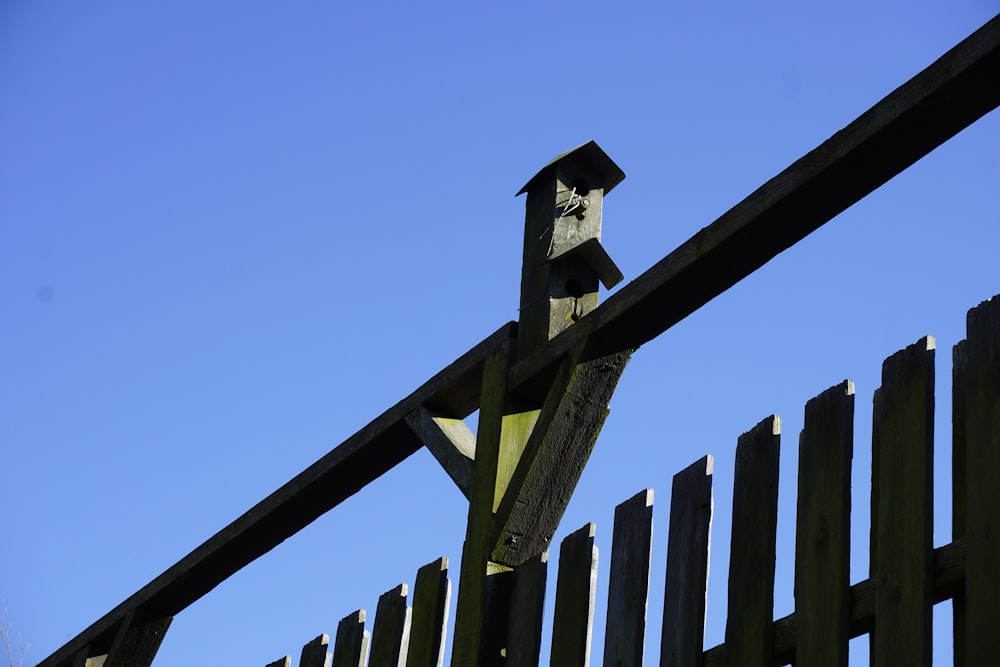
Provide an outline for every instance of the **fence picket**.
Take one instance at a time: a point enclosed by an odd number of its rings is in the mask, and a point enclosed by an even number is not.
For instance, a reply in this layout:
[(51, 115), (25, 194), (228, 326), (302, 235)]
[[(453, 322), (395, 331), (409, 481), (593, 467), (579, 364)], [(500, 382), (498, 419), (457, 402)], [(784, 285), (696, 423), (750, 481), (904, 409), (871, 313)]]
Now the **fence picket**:
[(971, 666), (993, 664), (996, 659), (997, 631), (1000, 626), (1000, 573), (996, 561), (1000, 548), (1000, 457), (1000, 297), (996, 296), (969, 311), (967, 321), (968, 364), (965, 389), (966, 449), (966, 485), (967, 571), (965, 591), (966, 599), (966, 659)]
[(604, 650), (604, 667), (642, 667), (643, 659), (651, 554), (653, 498), (653, 489), (646, 489), (616, 507), (610, 566), (610, 576)]
[(369, 637), (368, 631), (364, 628), (366, 617), (365, 610), (359, 609), (343, 618), (338, 624), (333, 655), (332, 667), (365, 667)]
[(407, 604), (408, 587), (404, 582), (379, 597), (371, 640), (371, 650), (369, 658), (369, 667), (404, 667), (406, 659), (411, 619), (411, 611)]
[(712, 481), (713, 457), (706, 456), (673, 477), (669, 526), (665, 591), (660, 662), (661, 667), (701, 667), (703, 660), (703, 651), (709, 552), (709, 539), (712, 514)]
[(329, 638), (328, 634), (321, 634), (303, 646), (300, 656), (299, 667), (329, 667), (329, 663), (330, 657), (328, 652)]
[(514, 569), (510, 611), (508, 621), (507, 654), (506, 663), (507, 667), (537, 667), (539, 662), (545, 589), (547, 576), (548, 553), (544, 552)]
[(581, 667), (589, 665), (589, 656), (592, 634), (598, 554), (594, 541), (596, 526), (591, 522), (564, 538), (560, 547), (550, 660), (552, 667)]
[(285, 656), (285, 657), (267, 664), (266, 667), (291, 667), (291, 656)]
[(800, 438), (795, 571), (795, 607), (797, 632), (796, 665), (848, 667), (850, 592), (849, 568), (850, 558), (850, 502), (854, 393), (853, 383), (846, 381), (809, 401), (806, 406), (804, 427)]
[(728, 607), (725, 637), (725, 663), (732, 667), (747, 665), (770, 665), (773, 658), (773, 617), (780, 435), (780, 419), (772, 415), (738, 438), (736, 453), (728, 593)]
[[(968, 358), (967, 341), (963, 340), (953, 346), (952, 394), (952, 541), (966, 538), (966, 510), (967, 490), (966, 477), (967, 465), (966, 442), (966, 399), (965, 392)], [(967, 663), (966, 658), (966, 648), (967, 640), (965, 591), (963, 587), (953, 592), (952, 603), (953, 641), (953, 667), (965, 667)]]
[(443, 664), (445, 633), (451, 590), (451, 586), (448, 576), (448, 559), (443, 557), (419, 568), (414, 585), (409, 642), (406, 663), (407, 667), (439, 667)]
[(932, 657), (933, 531), (933, 435), (934, 401), (934, 340), (928, 336), (885, 360), (882, 370), (882, 385), (874, 394), (872, 450), (872, 578), (875, 590), (875, 627), (871, 645), (872, 665), (930, 665)]

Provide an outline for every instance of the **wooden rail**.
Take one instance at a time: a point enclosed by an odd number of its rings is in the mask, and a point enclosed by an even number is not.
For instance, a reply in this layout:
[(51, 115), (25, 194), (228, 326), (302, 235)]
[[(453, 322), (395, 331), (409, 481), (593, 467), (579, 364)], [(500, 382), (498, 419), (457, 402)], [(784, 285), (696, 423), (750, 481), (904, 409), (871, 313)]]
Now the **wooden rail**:
[[(540, 405), (561, 358), (581, 344), (587, 359), (635, 348), (663, 332), (853, 204), (1000, 104), (1000, 19), (999, 15), (811, 152), (805, 155), (535, 353), (512, 366), (507, 385), (523, 401)], [(261, 556), (415, 452), (423, 444), (406, 420), (421, 409), (460, 420), (479, 407), (484, 359), (516, 338), (516, 325), (510, 322), (226, 527), (41, 662), (42, 667), (65, 667), (77, 658), (98, 655), (124, 640), (129, 632), (147, 632), (145, 620), (169, 619), (247, 564)]]

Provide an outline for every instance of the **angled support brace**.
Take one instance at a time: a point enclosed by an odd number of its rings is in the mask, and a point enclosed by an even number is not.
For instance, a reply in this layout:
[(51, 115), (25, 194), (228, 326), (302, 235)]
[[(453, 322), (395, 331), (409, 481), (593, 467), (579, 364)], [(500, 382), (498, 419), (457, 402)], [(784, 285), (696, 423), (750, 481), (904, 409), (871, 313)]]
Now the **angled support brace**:
[(151, 617), (140, 610), (133, 610), (125, 618), (120, 626), (102, 667), (150, 667), (172, 621), (172, 617)]
[(476, 443), (476, 437), (462, 420), (435, 415), (423, 406), (419, 406), (405, 417), (405, 421), (417, 437), (421, 440), (466, 497), (470, 498)]

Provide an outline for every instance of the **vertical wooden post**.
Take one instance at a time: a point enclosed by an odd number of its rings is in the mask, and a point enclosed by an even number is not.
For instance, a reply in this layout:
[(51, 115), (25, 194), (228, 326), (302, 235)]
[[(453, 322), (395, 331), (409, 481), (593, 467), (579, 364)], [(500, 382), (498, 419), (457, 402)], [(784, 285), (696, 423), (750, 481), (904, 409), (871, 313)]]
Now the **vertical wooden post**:
[(853, 442), (854, 388), (852, 381), (845, 381), (809, 401), (805, 410), (805, 423), (800, 439), (795, 574), (795, 610), (797, 625), (796, 664), (836, 667), (847, 667), (848, 659), (850, 592), (849, 568), (850, 562), (850, 497)]
[[(966, 538), (967, 466), (966, 443), (966, 380), (968, 373), (968, 351), (967, 341), (963, 340), (953, 347), (952, 392), (952, 541)], [(952, 600), (953, 624), (953, 667), (966, 667), (966, 611), (965, 592), (964, 588), (954, 592)]]
[(732, 667), (747, 665), (769, 665), (773, 660), (773, 610), (779, 466), (780, 420), (772, 415), (738, 438), (735, 468), (725, 650), (726, 664)]
[(706, 456), (674, 476), (670, 512), (664, 604), (661, 644), (660, 667), (700, 667), (703, 663), (704, 637), (711, 521), (713, 508), (712, 489), (713, 458)]
[(551, 667), (584, 667), (588, 666), (592, 635), (598, 555), (594, 540), (596, 526), (592, 522), (566, 537), (561, 544), (560, 550), (550, 661)]
[(414, 587), (408, 650), (406, 662), (406, 667), (439, 667), (443, 664), (445, 636), (450, 600), (451, 586), (448, 576), (448, 559), (442, 557), (420, 568), (417, 573)]
[(318, 636), (303, 646), (300, 656), (299, 667), (329, 667), (330, 661), (330, 656), (328, 650), (329, 640), (329, 636), (325, 633)]
[(652, 539), (653, 489), (646, 489), (616, 507), (610, 566), (610, 574), (603, 663), (605, 667), (641, 667), (643, 663)]
[(1000, 418), (1000, 295), (969, 311), (967, 322), (967, 339), (968, 360), (965, 392), (966, 448), (966, 495), (967, 569), (965, 595), (966, 607), (966, 659), (969, 665), (995, 664), (1000, 623), (1000, 572), (996, 560), (1000, 550)]
[(369, 667), (404, 667), (406, 660), (411, 619), (411, 611), (407, 604), (407, 584), (401, 584), (379, 597), (371, 640), (371, 649), (369, 659)]
[(516, 568), (513, 573), (513, 582), (507, 630), (506, 667), (538, 667), (540, 653), (543, 609), (547, 576), (548, 552), (544, 552)]
[(872, 642), (872, 665), (931, 665), (933, 588), (933, 423), (934, 397), (934, 340), (927, 337), (885, 360), (882, 371), (882, 386), (875, 392), (873, 425), (872, 534), (872, 577), (875, 588), (875, 626)]
[(369, 632), (365, 629), (366, 613), (362, 608), (343, 618), (338, 624), (332, 662), (332, 667), (365, 667), (369, 638)]

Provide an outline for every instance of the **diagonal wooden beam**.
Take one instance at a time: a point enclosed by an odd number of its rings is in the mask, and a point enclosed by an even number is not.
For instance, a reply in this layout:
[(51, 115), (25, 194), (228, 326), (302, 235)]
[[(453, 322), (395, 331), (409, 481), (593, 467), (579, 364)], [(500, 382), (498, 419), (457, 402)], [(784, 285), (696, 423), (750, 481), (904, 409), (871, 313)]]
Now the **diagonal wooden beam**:
[(461, 419), (436, 416), (423, 406), (419, 406), (404, 418), (416, 436), (428, 449), (467, 498), (469, 500), (476, 446), (476, 436)]

